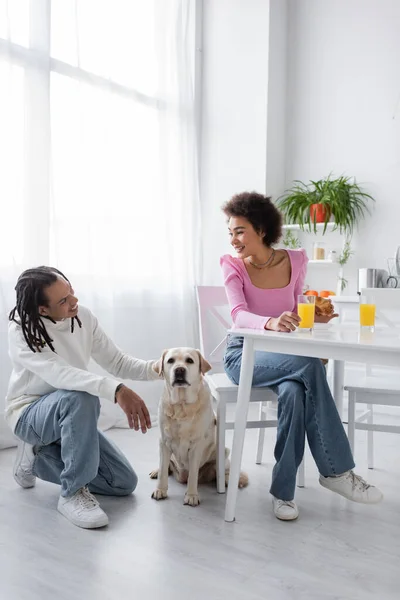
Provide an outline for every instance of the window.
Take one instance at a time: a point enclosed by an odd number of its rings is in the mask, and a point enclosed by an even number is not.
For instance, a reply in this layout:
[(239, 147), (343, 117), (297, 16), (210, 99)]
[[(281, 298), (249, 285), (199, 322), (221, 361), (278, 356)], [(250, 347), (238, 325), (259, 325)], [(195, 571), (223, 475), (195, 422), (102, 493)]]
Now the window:
[(7, 168), (0, 182), (2, 210), (0, 248), (3, 266), (49, 262), (73, 273), (99, 276), (107, 272), (121, 281), (126, 279), (127, 269), (136, 284), (151, 288), (155, 280), (168, 286), (172, 269), (156, 269), (167, 252), (173, 261), (176, 276), (188, 272), (187, 257), (194, 256), (191, 251), (197, 207), (197, 182), (193, 99), (194, 19), (191, 2), (148, 0), (38, 0), (34, 4), (28, 0), (0, 0), (0, 90), (0, 123), (0, 158)]

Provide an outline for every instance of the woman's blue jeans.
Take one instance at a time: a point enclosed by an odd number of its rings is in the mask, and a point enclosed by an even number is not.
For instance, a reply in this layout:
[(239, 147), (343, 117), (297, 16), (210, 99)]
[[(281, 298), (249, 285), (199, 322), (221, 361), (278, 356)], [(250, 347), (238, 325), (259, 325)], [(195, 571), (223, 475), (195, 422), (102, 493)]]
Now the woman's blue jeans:
[[(276, 463), (274, 467), (270, 491), (273, 496), (282, 500), (290, 501), (294, 498), (297, 470), (303, 458), (306, 434), (311, 452), (321, 475), (325, 477), (339, 475), (353, 468), (354, 464), (351, 449), (327, 381), (325, 369), (320, 359), (257, 351), (255, 355), (255, 362), (252, 386), (257, 387), (266, 387), (271, 389), (278, 395), (278, 418), (277, 439), (274, 452)], [(224, 369), (233, 383), (239, 383), (243, 344), (243, 338), (230, 335), (228, 339), (227, 347), (224, 358)]]

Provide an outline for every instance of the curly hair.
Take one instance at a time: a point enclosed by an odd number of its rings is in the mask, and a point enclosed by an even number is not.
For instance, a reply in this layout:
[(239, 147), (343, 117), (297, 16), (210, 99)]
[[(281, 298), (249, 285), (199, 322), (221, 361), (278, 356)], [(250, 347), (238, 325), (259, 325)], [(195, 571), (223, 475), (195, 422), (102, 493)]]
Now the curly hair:
[(243, 217), (249, 221), (257, 233), (264, 233), (262, 241), (268, 247), (277, 243), (282, 234), (282, 216), (280, 212), (273, 203), (270, 197), (254, 192), (245, 192), (235, 195), (221, 207), (227, 218), (234, 217)]

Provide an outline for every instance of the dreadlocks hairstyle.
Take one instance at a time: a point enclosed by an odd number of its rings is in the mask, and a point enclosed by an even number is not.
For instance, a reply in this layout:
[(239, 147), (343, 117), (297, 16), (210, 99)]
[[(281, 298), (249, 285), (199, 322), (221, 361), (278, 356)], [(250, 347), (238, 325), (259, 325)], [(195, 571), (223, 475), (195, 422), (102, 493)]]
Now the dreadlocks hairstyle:
[[(48, 334), (39, 312), (39, 306), (47, 306), (48, 302), (45, 293), (45, 289), (55, 282), (60, 276), (70, 283), (66, 276), (56, 268), (41, 266), (36, 268), (26, 270), (19, 277), (15, 288), (16, 294), (16, 305), (9, 315), (9, 320), (15, 322), (20, 325), (25, 339), (28, 346), (32, 352), (41, 352), (42, 348), (48, 345), (51, 350), (55, 352), (52, 339)], [(80, 328), (82, 325), (80, 320), (77, 316), (71, 318), (71, 334), (74, 330), (74, 322), (75, 318)], [(53, 319), (46, 317), (54, 323)], [(15, 316), (18, 315), (19, 321)]]

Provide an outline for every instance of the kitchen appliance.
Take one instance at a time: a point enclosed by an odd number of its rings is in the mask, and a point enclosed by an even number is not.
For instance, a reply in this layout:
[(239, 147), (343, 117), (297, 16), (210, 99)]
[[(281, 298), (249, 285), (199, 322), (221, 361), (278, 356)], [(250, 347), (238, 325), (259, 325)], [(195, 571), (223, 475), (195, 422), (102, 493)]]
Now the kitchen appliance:
[(400, 248), (398, 248), (396, 254), (395, 258), (388, 258), (387, 261), (389, 273), (386, 284), (386, 287), (391, 288), (400, 288)]
[(389, 276), (387, 279), (386, 286), (384, 287), (393, 288), (399, 288), (400, 290), (400, 276), (389, 275)]
[(361, 268), (358, 272), (358, 292), (365, 288), (380, 288), (387, 287), (387, 282), (389, 275), (387, 271), (383, 269), (367, 268)]

